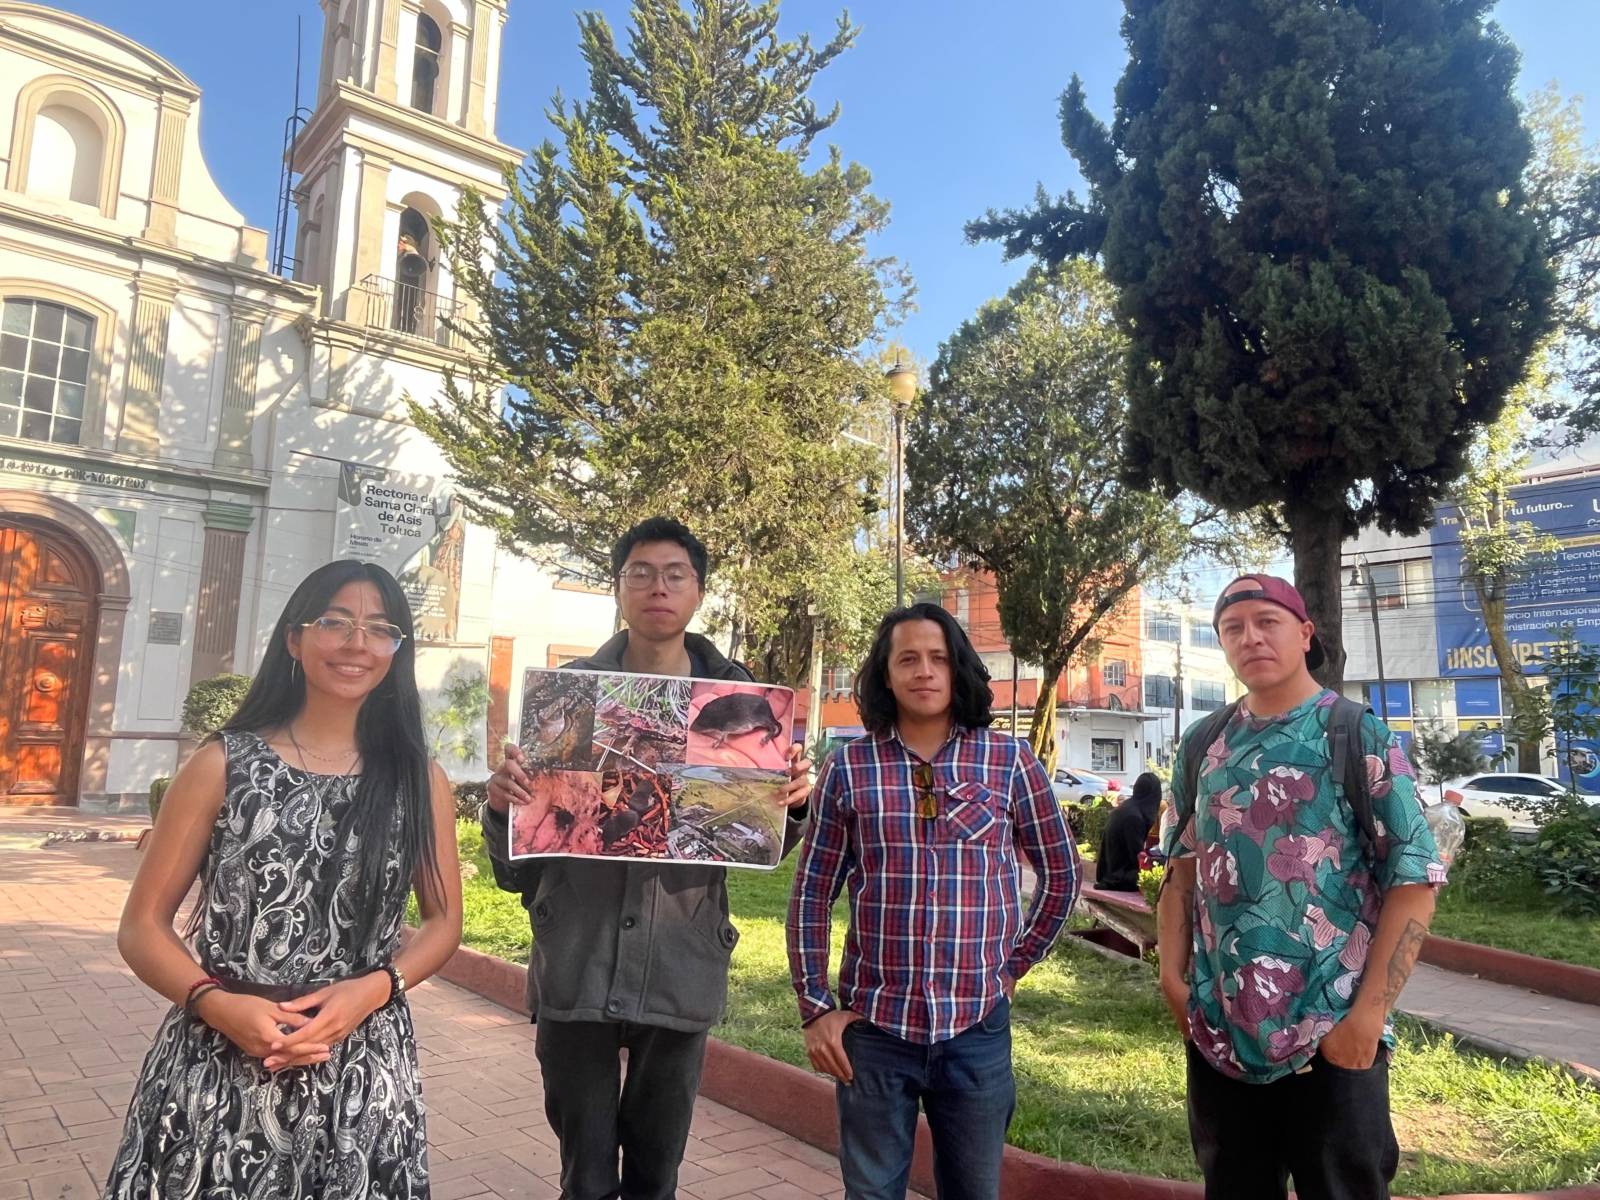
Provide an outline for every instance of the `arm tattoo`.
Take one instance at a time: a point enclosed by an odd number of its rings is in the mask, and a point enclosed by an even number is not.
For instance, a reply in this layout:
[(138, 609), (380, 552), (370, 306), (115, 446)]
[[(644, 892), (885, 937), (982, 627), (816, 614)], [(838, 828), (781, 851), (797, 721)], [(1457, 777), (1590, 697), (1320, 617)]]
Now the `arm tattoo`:
[(1427, 933), (1427, 927), (1413, 918), (1407, 924), (1400, 937), (1387, 967), (1387, 986), (1380, 1000), (1386, 1011), (1393, 1006), (1408, 979), (1418, 957)]

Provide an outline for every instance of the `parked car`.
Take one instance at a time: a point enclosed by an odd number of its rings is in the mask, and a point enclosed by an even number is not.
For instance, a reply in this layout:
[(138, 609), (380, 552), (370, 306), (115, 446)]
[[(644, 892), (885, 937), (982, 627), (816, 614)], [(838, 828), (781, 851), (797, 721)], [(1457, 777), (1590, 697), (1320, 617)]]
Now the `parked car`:
[(1110, 795), (1118, 791), (1120, 786), (1118, 782), (1089, 772), (1074, 768), (1058, 768), (1051, 783), (1057, 802), (1065, 806), (1083, 805), (1098, 797)]
[[(1506, 807), (1505, 802), (1508, 798), (1547, 798), (1559, 795), (1566, 791), (1565, 785), (1551, 778), (1531, 773), (1484, 773), (1446, 781), (1443, 785), (1443, 799), (1460, 807), (1464, 816), (1503, 819), (1513, 835), (1534, 836), (1536, 828), (1530, 813)], [(1422, 793), (1426, 802), (1432, 802), (1439, 797), (1433, 786), (1425, 786)], [(1600, 802), (1600, 797), (1589, 797), (1591, 803)]]

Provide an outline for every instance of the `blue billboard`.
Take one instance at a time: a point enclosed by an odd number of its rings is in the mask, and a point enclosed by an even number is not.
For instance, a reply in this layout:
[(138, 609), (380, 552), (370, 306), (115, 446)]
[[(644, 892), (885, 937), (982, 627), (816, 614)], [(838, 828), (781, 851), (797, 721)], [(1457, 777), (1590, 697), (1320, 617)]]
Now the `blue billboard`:
[[(1507, 596), (1506, 631), (1514, 653), (1527, 672), (1542, 671), (1538, 659), (1550, 648), (1556, 626), (1574, 625), (1580, 641), (1600, 642), (1600, 474), (1552, 480), (1513, 488), (1511, 517), (1559, 540), (1558, 550), (1529, 567)], [(1436, 629), (1442, 678), (1499, 675), (1499, 665), (1491, 647), (1474, 587), (1462, 570), (1462, 545), (1458, 509), (1441, 505), (1430, 533), (1433, 557)]]

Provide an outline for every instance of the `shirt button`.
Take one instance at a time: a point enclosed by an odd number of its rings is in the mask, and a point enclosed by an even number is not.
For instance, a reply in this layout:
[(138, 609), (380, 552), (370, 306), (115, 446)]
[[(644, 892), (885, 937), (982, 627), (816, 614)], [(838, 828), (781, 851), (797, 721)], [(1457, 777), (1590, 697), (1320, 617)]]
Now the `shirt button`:
[(613, 999), (608, 1002), (607, 1007), (607, 1011), (614, 1014), (620, 1012), (621, 1006), (620, 1001)]
[(622, 926), (625, 930), (634, 928), (637, 923), (634, 917), (628, 916), (622, 922)]

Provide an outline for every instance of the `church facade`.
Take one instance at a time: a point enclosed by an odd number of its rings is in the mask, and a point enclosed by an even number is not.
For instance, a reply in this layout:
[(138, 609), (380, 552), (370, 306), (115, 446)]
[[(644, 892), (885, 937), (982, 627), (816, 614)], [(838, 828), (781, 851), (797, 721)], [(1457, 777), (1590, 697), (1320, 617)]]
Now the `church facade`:
[(250, 673), (290, 592), (312, 568), (337, 557), (372, 559), (394, 571), (412, 602), (425, 704), (448, 682), (482, 676), (492, 696), (475, 758), (440, 754), (453, 775), (482, 777), (488, 744), (511, 729), (522, 670), (556, 664), (597, 645), (611, 632), (615, 609), (604, 590), (512, 555), (463, 518), (438, 450), (408, 422), (406, 400), (437, 396), (445, 370), (469, 366), (468, 351), (446, 326), (460, 301), (429, 226), (471, 186), (493, 204), (502, 198), (501, 172), (519, 156), (493, 136), (504, 0), (327, 0), (315, 109), (297, 138), (292, 270), (269, 270), (267, 233), (249, 226), (213, 183), (198, 142), (200, 92), (176, 66), (103, 26), (37, 4), (0, 1), (0, 445), (0, 803), (119, 805), (140, 802), (153, 778), (171, 774), (187, 746), (180, 710), (191, 683), (225, 672)]

